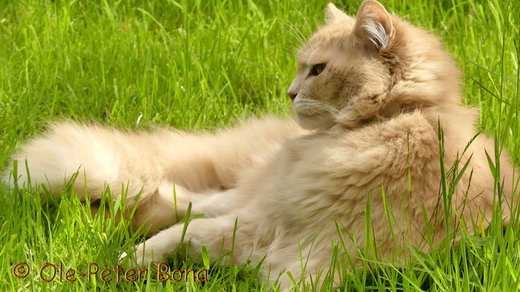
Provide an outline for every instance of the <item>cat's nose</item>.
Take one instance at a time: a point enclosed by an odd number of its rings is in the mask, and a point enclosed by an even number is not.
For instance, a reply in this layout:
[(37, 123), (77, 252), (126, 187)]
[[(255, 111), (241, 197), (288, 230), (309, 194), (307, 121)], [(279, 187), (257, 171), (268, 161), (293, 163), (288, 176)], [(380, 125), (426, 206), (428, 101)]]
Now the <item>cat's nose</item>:
[(290, 91), (288, 91), (288, 95), (292, 102), (293, 100), (294, 102), (295, 97), (296, 98), (297, 95), (298, 94)]

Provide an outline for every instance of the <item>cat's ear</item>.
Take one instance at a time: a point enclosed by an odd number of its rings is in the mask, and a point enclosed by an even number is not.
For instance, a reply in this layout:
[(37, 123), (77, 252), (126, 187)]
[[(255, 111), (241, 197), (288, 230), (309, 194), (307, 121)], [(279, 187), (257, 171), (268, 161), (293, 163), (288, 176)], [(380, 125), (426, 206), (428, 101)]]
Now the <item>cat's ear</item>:
[(350, 16), (349, 16), (339, 9), (332, 3), (329, 3), (326, 8), (325, 11), (325, 22), (326, 24), (330, 24), (337, 23), (345, 21), (355, 21), (353, 20), (355, 19)]
[(393, 41), (395, 34), (395, 29), (390, 16), (382, 4), (376, 1), (368, 0), (363, 2), (359, 9), (354, 30), (354, 34), (366, 45), (375, 47), (379, 51), (389, 48)]

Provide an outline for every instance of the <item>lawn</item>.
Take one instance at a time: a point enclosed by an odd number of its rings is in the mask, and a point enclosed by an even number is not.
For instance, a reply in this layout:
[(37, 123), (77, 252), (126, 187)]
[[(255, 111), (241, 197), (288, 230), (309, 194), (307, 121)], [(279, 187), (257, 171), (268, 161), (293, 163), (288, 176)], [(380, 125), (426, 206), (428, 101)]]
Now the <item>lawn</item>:
[[(218, 1), (186, 0), (128, 1), (86, 0), (2, 0), (0, 6), (0, 167), (7, 167), (11, 156), (23, 141), (43, 131), (49, 121), (68, 119), (84, 122), (95, 121), (126, 129), (146, 129), (158, 124), (186, 130), (199, 129), (210, 130), (234, 124), (250, 116), (266, 114), (290, 115), (290, 102), (285, 93), (296, 70), (294, 54), (308, 36), (322, 24), (325, 1), (313, 0), (248, 0)], [(67, 281), (66, 272), (69, 268), (85, 274), (95, 262), (100, 268), (115, 269), (119, 255), (143, 239), (137, 234), (129, 234), (124, 224), (116, 225), (113, 218), (92, 217), (88, 206), (65, 189), (62, 200), (41, 201), (40, 196), (44, 189), (8, 191), (0, 184), (0, 291), (148, 290), (226, 290), (241, 291), (270, 289), (270, 285), (257, 280), (255, 266), (230, 267), (194, 262), (180, 254), (170, 263), (177, 268), (208, 269), (208, 282), (160, 281), (153, 275), (135, 282), (114, 280), (105, 282), (99, 277), (80, 277), (74, 282)], [(464, 73), (465, 103), (481, 107), (479, 130), (497, 137), (498, 143), (508, 149), (517, 166), (520, 158), (520, 122), (518, 118), (520, 90), (520, 1), (516, 0), (414, 0), (381, 1), (389, 11), (441, 37)], [(460, 245), (428, 254), (415, 254), (417, 260), (410, 264), (392, 265), (370, 261), (343, 277), (342, 288), (349, 290), (371, 289), (397, 291), (408, 290), (455, 291), (514, 291), (520, 289), (520, 221), (513, 218), (509, 228), (503, 230), (498, 222), (477, 236), (464, 236)], [(353, 16), (361, 1), (350, 0), (335, 3)], [(24, 278), (15, 277), (13, 266), (24, 261), (30, 269)], [(53, 266), (47, 266), (41, 276), (39, 271), (48, 263), (64, 269), (50, 282)]]

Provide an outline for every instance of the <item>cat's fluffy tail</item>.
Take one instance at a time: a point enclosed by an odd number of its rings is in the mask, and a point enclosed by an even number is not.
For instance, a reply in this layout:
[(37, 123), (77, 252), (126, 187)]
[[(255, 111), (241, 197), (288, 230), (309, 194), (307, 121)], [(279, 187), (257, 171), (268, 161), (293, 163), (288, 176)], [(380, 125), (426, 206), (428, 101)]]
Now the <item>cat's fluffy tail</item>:
[(221, 131), (215, 134), (204, 133), (193, 135), (170, 129), (159, 129), (147, 132), (126, 132), (107, 127), (95, 125), (82, 125), (71, 122), (53, 123), (45, 134), (26, 143), (12, 159), (18, 162), (15, 170), (11, 164), (9, 172), (16, 175), (5, 175), (3, 180), (12, 186), (16, 183), (20, 186), (44, 184), (51, 192), (58, 192), (69, 181), (78, 194), (98, 199), (108, 185), (116, 196), (124, 188), (128, 193), (128, 197), (153, 192), (166, 181), (183, 186), (194, 192), (202, 192), (209, 189), (230, 188), (234, 186), (241, 171), (253, 165), (278, 147), (285, 138), (301, 134), (301, 129), (292, 121), (272, 118), (250, 120), (238, 127)]
[[(120, 174), (121, 160), (120, 153), (115, 145), (111, 142), (118, 133), (112, 130), (100, 127), (79, 125), (71, 122), (63, 122), (50, 125), (49, 129), (44, 135), (31, 140), (22, 146), (13, 158), (14, 163), (8, 167), (3, 179), (12, 187), (15, 183), (22, 187), (35, 186), (43, 183), (49, 190), (56, 192), (70, 181), (74, 185), (78, 192), (87, 180), (90, 192), (102, 191), (105, 183), (115, 182)], [(71, 180), (76, 176), (75, 181)]]

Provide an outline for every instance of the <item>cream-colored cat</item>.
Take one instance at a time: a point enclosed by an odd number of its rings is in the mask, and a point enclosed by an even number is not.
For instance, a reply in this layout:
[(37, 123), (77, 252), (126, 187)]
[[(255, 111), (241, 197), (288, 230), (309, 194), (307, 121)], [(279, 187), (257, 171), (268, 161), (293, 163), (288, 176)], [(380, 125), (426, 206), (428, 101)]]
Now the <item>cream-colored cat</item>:
[[(279, 274), (282, 287), (290, 287), (290, 280), (284, 272), (290, 272), (297, 281), (302, 274), (315, 278), (318, 273), (327, 271), (333, 254), (331, 241), (339, 242), (338, 227), (343, 234), (346, 250), (339, 249), (340, 258), (347, 252), (355, 259), (359, 255), (355, 247), (364, 247), (368, 204), (373, 239), (382, 258), (407, 254), (399, 248), (409, 243), (420, 249), (429, 250), (445, 237), (445, 224), (460, 222), (461, 216), (468, 224), (467, 229), (470, 233), (475, 226), (486, 227), (491, 217), (495, 184), (486, 156), (494, 157), (494, 142), (481, 134), (465, 149), (476, 133), (474, 126), (478, 111), (462, 105), (459, 72), (437, 38), (390, 14), (377, 1), (366, 1), (360, 7), (356, 18), (348, 16), (329, 3), (326, 11), (326, 23), (298, 54), (298, 74), (288, 90), (298, 122), (306, 131), (291, 121), (272, 118), (249, 121), (236, 128), (213, 134), (188, 134), (171, 130), (131, 133), (104, 127), (62, 123), (54, 124), (46, 134), (27, 143), (14, 158), (19, 161), (18, 183), (28, 182), (23, 160), (28, 162), (32, 183), (44, 183), (53, 190), (59, 190), (75, 171), (80, 173), (74, 185), (78, 194), (98, 199), (107, 184), (117, 196), (123, 184), (128, 188), (128, 208), (139, 202), (132, 222), (135, 227), (145, 226), (151, 234), (164, 229), (136, 248), (135, 257), (140, 265), (160, 260), (175, 252), (181, 240), (184, 224), (175, 224), (174, 187), (176, 196), (176, 207), (182, 217), (188, 203), (192, 203), (192, 213), (202, 213), (206, 217), (191, 220), (184, 241), (191, 241), (189, 252), (196, 256), (205, 245), (213, 259), (234, 248), (230, 257), (233, 264), (263, 260), (264, 275), (276, 280)], [(460, 159), (459, 172), (468, 164), (457, 185), (451, 201), (453, 212), (448, 222), (445, 217), (440, 175), (438, 125), (442, 126), (444, 137), (444, 162), (447, 168)], [(510, 209), (513, 168), (503, 154), (500, 159), (500, 179), (504, 186), (503, 215), (506, 222)]]

